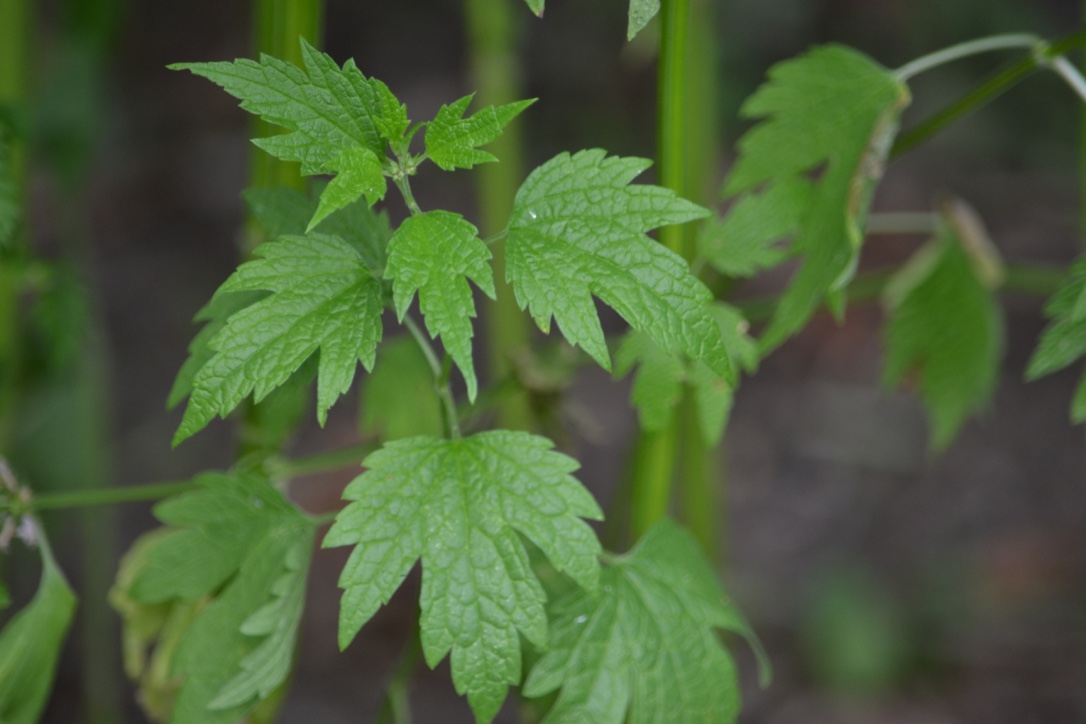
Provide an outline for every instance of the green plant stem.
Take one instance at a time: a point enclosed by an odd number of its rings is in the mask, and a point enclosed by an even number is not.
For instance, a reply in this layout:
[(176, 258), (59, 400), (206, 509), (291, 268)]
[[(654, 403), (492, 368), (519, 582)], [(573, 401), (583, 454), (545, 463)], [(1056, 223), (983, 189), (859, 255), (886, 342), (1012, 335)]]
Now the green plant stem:
[(398, 175), (393, 177), (394, 182), (401, 194), (410, 212), (414, 217), (423, 214), (413, 195), (407, 175)]
[(437, 355), (425, 333), (411, 317), (405, 316), (403, 322), (406, 327), (419, 346), (434, 376), (435, 382), (435, 390), (442, 405), (446, 436), (453, 440), (461, 438), (461, 433), (456, 404), (449, 383), (451, 371), (451, 360), (446, 354), (443, 361), (439, 361)]
[(918, 58), (895, 70), (894, 75), (904, 82), (917, 75), (957, 60), (988, 52), (1010, 49), (1033, 49), (1044, 41), (1040, 38), (1031, 34), (1018, 33), (992, 36), (957, 44)]
[[(520, 64), (517, 52), (518, 20), (523, 14), (523, 8), (508, 0), (467, 0), (465, 6), (470, 68), (478, 102), (483, 106), (507, 104), (521, 98)], [(517, 119), (505, 127), (501, 135), (488, 148), (500, 162), (480, 165), (474, 172), (481, 228), (484, 234), (495, 235), (507, 225), (512, 209), (515, 191), (524, 177), (525, 166), (521, 122)], [(505, 245), (491, 246), (495, 282), (496, 300), (488, 309), (485, 319), (488, 336), (488, 353), (491, 379), (503, 379), (516, 373), (513, 360), (530, 346), (531, 332), (528, 320), (517, 304), (512, 289), (505, 279)], [(523, 390), (518, 389), (502, 397), (496, 407), (497, 423), (502, 428), (530, 430), (535, 424), (528, 396)]]
[(999, 72), (941, 111), (898, 136), (890, 152), (890, 157), (894, 158), (922, 143), (962, 116), (990, 102), (1040, 68), (1050, 64), (1052, 60), (1086, 44), (1086, 28), (1042, 47)]
[(409, 637), (392, 677), (385, 690), (385, 699), (378, 717), (379, 724), (411, 724), (412, 718), (410, 709), (409, 690), (410, 681), (417, 667), (422, 652), (420, 639), (417, 627), (412, 627)]
[(280, 460), (275, 462), (269, 461), (269, 467), (273, 478), (285, 479), (304, 476), (343, 468), (361, 463), (365, 458), (380, 446), (375, 442), (365, 442), (353, 446), (301, 458)]
[(630, 459), (631, 474), (630, 521), (631, 537), (636, 541), (669, 511), (677, 448), (678, 428), (673, 424), (658, 432), (641, 431)]
[(105, 488), (76, 491), (68, 491), (35, 495), (28, 504), (29, 509), (35, 511), (77, 508), (156, 500), (196, 489), (198, 487), (193, 481), (180, 481), (136, 486)]
[[(1045, 297), (1051, 296), (1060, 288), (1066, 279), (1066, 269), (1023, 263), (1007, 263), (1004, 267), (1004, 278), (999, 290)], [(858, 275), (848, 286), (847, 294), (849, 302), (861, 302), (879, 298), (899, 268), (882, 269)], [(771, 318), (780, 299), (780, 294), (733, 303), (750, 323), (764, 322)]]

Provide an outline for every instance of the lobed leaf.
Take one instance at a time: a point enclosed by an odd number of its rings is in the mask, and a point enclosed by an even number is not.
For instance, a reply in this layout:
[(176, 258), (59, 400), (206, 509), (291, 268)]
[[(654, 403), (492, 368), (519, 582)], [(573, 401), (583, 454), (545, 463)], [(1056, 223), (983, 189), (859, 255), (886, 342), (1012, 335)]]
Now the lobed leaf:
[[(702, 363), (667, 353), (643, 334), (631, 332), (624, 337), (616, 353), (615, 373), (618, 378), (629, 373), (634, 366), (638, 367), (631, 392), (631, 402), (637, 408), (641, 427), (649, 431), (660, 431), (668, 426), (681, 399), (684, 384), (689, 386), (696, 406), (700, 432), (706, 445), (713, 446), (720, 441), (732, 406), (734, 386)], [(722, 303), (715, 303), (712, 310), (730, 350), (737, 352), (732, 365), (752, 371), (757, 367), (758, 356), (755, 344), (746, 334), (746, 323), (736, 309)]]
[(319, 349), (317, 415), (323, 425), (330, 404), (350, 387), (358, 361), (371, 370), (381, 333), (382, 285), (365, 266), (358, 251), (338, 237), (316, 233), (305, 236), (286, 236), (257, 248), (253, 254), (259, 258), (241, 265), (216, 294), (263, 291), (272, 294), (232, 314), (206, 345), (213, 353), (194, 374), (189, 402), (174, 441), (175, 445), (203, 428), (216, 414), (225, 417), (251, 392), (258, 402), (272, 390), (284, 383)]
[[(769, 71), (770, 79), (742, 105), (743, 116), (763, 119), (739, 140), (740, 155), (724, 186), (725, 195), (744, 194), (763, 197), (758, 201), (739, 201), (731, 214), (747, 213), (751, 203), (774, 208), (777, 213), (763, 217), (763, 225), (744, 228), (746, 246), (763, 247), (799, 222), (792, 248), (805, 256), (761, 341), (763, 352), (775, 348), (801, 327), (827, 295), (833, 303), (843, 301), (843, 289), (854, 273), (868, 207), (897, 127), (897, 119), (910, 98), (907, 87), (891, 73), (856, 51), (838, 45), (816, 47), (804, 55), (778, 64)], [(795, 193), (812, 174), (818, 174), (808, 193)]]
[(34, 724), (40, 720), (52, 686), (61, 650), (76, 608), (76, 598), (44, 541), (40, 548), (42, 560), (42, 573), (38, 589), (30, 603), (10, 619), (0, 633), (0, 720), (6, 724)]
[(577, 466), (574, 460), (550, 450), (550, 441), (524, 432), (492, 431), (453, 441), (419, 436), (390, 442), (363, 463), (369, 469), (349, 485), (343, 495), (350, 503), (339, 515), (324, 541), (323, 546), (355, 545), (341, 576), (340, 646), (346, 648), (362, 625), (390, 598), (418, 559), (422, 561), (421, 640), (427, 663), (433, 668), (451, 650), (452, 677), (458, 693), (466, 694), (479, 722), (492, 720), (511, 685), (521, 677), (521, 634), (540, 648), (548, 642), (543, 588), (533, 572), (520, 535), (527, 537), (558, 568), (588, 590), (597, 584), (599, 544), (593, 532), (580, 518), (601, 519), (602, 513), (589, 493), (570, 474)]
[(469, 94), (451, 104), (442, 106), (433, 120), (427, 124), (425, 136), (426, 155), (443, 170), (450, 171), (459, 168), (469, 169), (478, 164), (498, 160), (493, 155), (477, 148), (498, 138), (505, 126), (535, 100), (525, 100), (499, 106), (487, 106), (466, 119), (462, 117), (473, 97)]
[[(205, 474), (196, 479), (201, 488), (155, 505), (155, 515), (173, 529), (147, 543), (126, 595), (142, 606), (171, 603), (188, 615), (169, 667), (171, 677), (181, 677), (170, 721), (235, 722), (286, 681), (292, 661), (315, 526), (263, 479), (250, 475)], [(183, 605), (199, 602), (195, 615)]]
[(283, 160), (300, 162), (303, 175), (322, 174), (327, 163), (334, 161), (344, 148), (363, 147), (383, 159), (386, 139), (381, 131), (388, 128), (387, 114), (399, 113), (385, 101), (390, 94), (382, 83), (364, 76), (350, 59), (340, 68), (329, 56), (318, 51), (301, 39), (304, 69), (262, 53), (258, 62), (242, 58), (232, 62), (181, 63), (168, 66), (175, 70), (188, 70), (213, 82), (241, 101), (241, 107), (270, 123), (289, 129), (290, 133), (254, 140), (256, 144), (272, 155)]
[(506, 243), (507, 275), (522, 309), (527, 307), (539, 327), (547, 333), (552, 316), (569, 342), (580, 346), (603, 367), (610, 370), (610, 360), (592, 295), (617, 311), (628, 323), (668, 351), (677, 350), (704, 362), (720, 376), (733, 379), (727, 349), (708, 307), (713, 295), (690, 271), (684, 259), (647, 237), (645, 232), (662, 225), (682, 223), (708, 215), (706, 210), (661, 187), (628, 183), (651, 164), (647, 159), (608, 157), (599, 149), (557, 156), (532, 172), (517, 193)]
[(918, 370), (920, 392), (931, 418), (933, 446), (940, 449), (949, 444), (967, 417), (988, 403), (997, 382), (1003, 337), (1001, 312), (991, 290), (963, 245), (962, 235), (952, 222), (942, 225), (938, 238), (906, 265), (888, 287), (886, 296), (889, 318), (886, 334), (887, 359), (884, 375), (885, 384), (898, 384), (910, 370)]
[(321, 193), (318, 206), (305, 229), (306, 233), (310, 232), (332, 213), (346, 207), (364, 197), (370, 206), (384, 198), (387, 188), (381, 160), (371, 150), (358, 146), (345, 149), (338, 157), (326, 163), (326, 170), (336, 175)]
[(473, 298), (467, 279), (474, 281), (491, 299), (496, 298), (492, 271), (489, 265), (490, 251), (478, 237), (476, 228), (457, 214), (445, 211), (432, 211), (406, 218), (389, 242), (386, 276), (393, 280), (393, 297), (398, 317), (402, 321), (417, 291), (421, 310), (431, 337), (441, 336), (444, 347), (460, 369), (466, 381), (469, 398), (474, 401), (477, 389), (471, 345), (473, 330), (471, 321), (476, 315)]
[[(692, 536), (665, 519), (652, 528), (631, 552), (603, 570), (599, 595), (573, 589), (551, 606), (552, 628), (550, 647), (534, 665), (525, 683), (524, 694), (535, 699), (561, 689), (544, 722), (592, 722), (596, 724), (658, 722), (734, 722), (739, 708), (739, 692), (734, 663), (713, 629), (737, 632), (748, 638), (761, 658), (762, 652), (747, 623), (725, 596)], [(768, 672), (762, 657), (763, 679)]]
[[(1026, 379), (1031, 381), (1058, 371), (1086, 356), (1086, 257), (1081, 257), (1071, 266), (1066, 280), (1045, 307), (1045, 314), (1051, 321), (1042, 334), (1040, 341), (1029, 362), (1026, 372)], [(1075, 423), (1086, 422), (1086, 374), (1077, 387), (1072, 403), (1070, 418)]]

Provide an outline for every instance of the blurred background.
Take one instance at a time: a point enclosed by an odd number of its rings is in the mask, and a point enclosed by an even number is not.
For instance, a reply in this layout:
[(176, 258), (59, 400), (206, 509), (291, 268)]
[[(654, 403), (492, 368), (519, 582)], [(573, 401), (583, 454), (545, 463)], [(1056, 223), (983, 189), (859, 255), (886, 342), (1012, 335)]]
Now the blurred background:
[[(841, 325), (824, 315), (770, 357), (739, 389), (722, 453), (728, 476), (722, 579), (768, 648), (775, 672), (771, 687), (758, 689), (752, 655), (739, 640), (729, 642), (741, 665), (745, 701), (741, 721), (753, 723), (1086, 723), (1086, 439), (1066, 418), (1076, 370), (1025, 385), (1022, 374), (1043, 324), (1041, 296), (1006, 293), (1007, 351), (995, 402), (942, 454), (929, 453), (925, 415), (914, 396), (882, 388), (881, 310), (874, 304), (852, 307)], [(16, 414), (2, 422), (8, 454), (23, 479), (42, 490), (169, 481), (233, 463), (232, 424), (219, 422), (173, 451), (169, 444), (181, 414), (164, 403), (195, 330), (191, 318), (238, 263), (246, 229), (240, 192), (250, 179), (250, 118), (220, 88), (166, 64), (254, 57), (253, 7), (247, 2), (104, 0), (31, 1), (29, 79), (24, 97), (5, 106), (29, 146), (25, 161), (30, 249), (43, 265), (27, 340)], [(876, 211), (927, 211), (938, 192), (951, 191), (977, 207), (1004, 257), (1060, 266), (1081, 252), (1081, 104), (1054, 76), (1040, 74), (891, 165), (875, 200)], [(714, 87), (704, 104), (718, 142), (711, 188), (723, 177), (744, 124), (736, 112), (771, 64), (825, 41), (848, 43), (890, 68), (943, 46), (992, 33), (1031, 32), (1054, 39), (1079, 27), (1082, 5), (1072, 0), (776, 0), (715, 2)], [(656, 26), (627, 45), (625, 1), (548, 0), (545, 19), (535, 19), (520, 0), (509, 0), (523, 97), (539, 98), (519, 122), (528, 169), (562, 151), (601, 147), (618, 154), (654, 157)], [(45, 721), (143, 721), (121, 669), (116, 619), (103, 601), (119, 555), (138, 534), (156, 525), (146, 504), (53, 515), (44, 522), (82, 601)], [(418, 119), (474, 89), (464, 3), (451, 0), (327, 1), (322, 47), (340, 62), (352, 56), (364, 73), (384, 80)], [(314, 559), (298, 668), (281, 716), (283, 722), (375, 722), (414, 614), (415, 577), (342, 655), (336, 651), (337, 578), (344, 551), (322, 551)], [(586, 366), (575, 377), (560, 408), (563, 448), (583, 463), (579, 477), (606, 503), (612, 496), (634, 434), (627, 384)], [(1009, 59), (998, 54), (958, 63), (917, 79), (905, 127), (964, 93)], [(420, 666), (409, 691), (417, 722), (470, 722), (467, 704), (455, 696), (444, 664), (434, 673)], [(357, 441), (357, 404), (352, 394), (339, 403), (320, 432), (308, 412), (288, 451), (306, 455)], [(471, 173), (426, 170), (413, 186), (423, 208), (446, 208), (479, 218)], [(331, 511), (355, 469), (300, 480), (292, 493), (309, 511)], [(872, 241), (863, 263), (878, 266), (905, 258), (923, 239), (887, 236)], [(5, 565), (17, 607), (37, 584), (31, 557), (17, 550)], [(775, 278), (736, 288), (738, 300), (771, 292), (782, 280)], [(390, 194), (389, 212), (395, 221), (405, 214)], [(502, 721), (517, 721), (516, 706), (506, 705)]]

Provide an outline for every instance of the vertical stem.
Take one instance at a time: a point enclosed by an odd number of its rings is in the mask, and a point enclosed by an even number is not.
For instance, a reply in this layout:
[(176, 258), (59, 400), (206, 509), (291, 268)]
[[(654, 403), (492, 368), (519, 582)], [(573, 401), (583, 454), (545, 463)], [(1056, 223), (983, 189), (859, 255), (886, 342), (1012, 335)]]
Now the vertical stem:
[[(319, 47), (324, 13), (324, 0), (256, 0), (253, 9), (254, 39), (257, 52), (270, 55), (302, 66), (301, 37), (315, 47)], [(250, 146), (250, 186), (256, 188), (286, 187), (300, 191), (306, 189), (298, 164), (275, 158), (255, 146)], [(270, 433), (264, 412), (266, 408), (247, 402), (243, 408), (238, 457), (267, 457), (283, 444), (278, 435)], [(263, 231), (251, 217), (247, 221), (242, 240), (242, 256), (248, 258), (256, 247), (265, 240)], [(283, 132), (281, 128), (268, 123), (255, 115), (251, 122), (252, 138), (263, 137)], [(275, 394), (305, 394), (283, 390)]]
[[(480, 105), (503, 104), (520, 99), (520, 70), (517, 52), (517, 26), (515, 13), (523, 13), (524, 8), (509, 0), (467, 0), (465, 7), (468, 34), (471, 72)], [(515, 190), (523, 179), (525, 164), (520, 120), (516, 119), (505, 128), (502, 134), (488, 149), (499, 159), (499, 163), (483, 164), (474, 171), (481, 225), (484, 236), (495, 234), (506, 226), (512, 209)], [(497, 298), (486, 317), (491, 375), (494, 380), (507, 378), (515, 372), (512, 360), (530, 345), (530, 329), (527, 319), (516, 303), (511, 287), (505, 281), (505, 244), (492, 246)], [(513, 429), (531, 429), (533, 418), (527, 397), (518, 387), (515, 392), (503, 396), (498, 406), (498, 425)]]

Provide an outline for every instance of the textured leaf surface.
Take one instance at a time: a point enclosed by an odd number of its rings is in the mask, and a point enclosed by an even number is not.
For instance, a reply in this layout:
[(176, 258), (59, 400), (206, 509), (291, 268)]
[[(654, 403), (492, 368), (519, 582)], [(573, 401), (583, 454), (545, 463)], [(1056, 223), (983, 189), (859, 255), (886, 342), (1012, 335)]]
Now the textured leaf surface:
[(503, 701), (508, 686), (521, 680), (520, 635), (542, 648), (548, 642), (543, 589), (532, 571), (519, 533), (537, 545), (555, 566), (589, 590), (597, 584), (599, 544), (593, 532), (580, 518), (600, 519), (603, 515), (589, 493), (570, 475), (577, 462), (552, 450), (550, 441), (522, 432), (492, 431), (455, 441), (420, 436), (391, 442), (364, 462), (368, 470), (349, 485), (343, 496), (352, 502), (339, 514), (323, 545), (355, 547), (339, 581), (344, 592), (341, 604), (340, 643), (344, 648), (381, 605), (388, 601), (418, 559), (422, 558), (421, 640), (427, 662), (432, 668), (451, 650), (452, 677), (458, 693), (466, 694), (478, 720), (490, 722)]
[(706, 210), (661, 187), (628, 184), (651, 164), (645, 159), (609, 157), (599, 149), (559, 155), (533, 171), (517, 193), (507, 241), (507, 277), (522, 308), (527, 307), (541, 330), (548, 332), (552, 316), (569, 342), (580, 346), (602, 366), (610, 370), (610, 360), (592, 295), (600, 299), (665, 350), (678, 350), (703, 361), (720, 376), (732, 378), (727, 350), (708, 308), (712, 293), (689, 272), (686, 261), (645, 235), (648, 230), (664, 225), (682, 223), (708, 215)]
[(402, 321), (417, 290), (421, 309), (431, 336), (441, 336), (445, 348), (460, 369), (466, 381), (469, 398), (474, 400), (477, 390), (471, 344), (473, 329), (471, 321), (476, 315), (469, 278), (493, 300), (495, 293), (492, 270), (489, 265), (490, 251), (478, 237), (476, 228), (457, 214), (445, 211), (432, 211), (405, 219), (389, 242), (386, 276), (392, 279), (396, 312)]
[(738, 199), (723, 220), (710, 220), (703, 226), (698, 239), (699, 251), (713, 267), (725, 275), (735, 277), (749, 277), (761, 270), (778, 265), (787, 257), (787, 250), (776, 243), (795, 235), (798, 230), (808, 205), (812, 187), (810, 182), (801, 178), (791, 178), (772, 185), (761, 193), (744, 195)]
[(599, 595), (574, 590), (553, 604), (551, 646), (531, 670), (523, 692), (531, 698), (562, 690), (544, 722), (590, 722), (594, 724), (658, 722), (734, 722), (740, 704), (735, 665), (713, 629), (739, 632), (758, 647), (745, 621), (727, 599), (691, 536), (666, 519), (652, 528), (629, 554), (603, 570)]
[(640, 30), (644, 28), (659, 11), (661, 5), (660, 0), (630, 0), (629, 6), (628, 17), (627, 40), (632, 40)]
[(436, 392), (434, 375), (416, 342), (406, 334), (382, 344), (378, 351), (375, 369), (364, 380), (361, 414), (361, 427), (364, 432), (379, 434), (385, 441), (419, 435), (441, 436), (443, 430), (442, 411)]
[[(668, 426), (681, 399), (684, 384), (689, 384), (693, 393), (704, 443), (711, 446), (720, 441), (732, 406), (734, 386), (700, 362), (692, 362), (682, 357), (667, 353), (644, 334), (632, 332), (625, 336), (616, 353), (615, 374), (620, 378), (638, 366), (631, 392), (631, 402), (637, 408), (641, 427), (649, 431), (660, 431)], [(752, 371), (757, 367), (758, 357), (755, 343), (746, 334), (746, 322), (734, 308), (719, 303), (713, 305), (713, 312), (730, 349), (737, 354), (732, 360), (733, 365)]]
[(290, 668), (315, 526), (264, 480), (256, 476), (208, 474), (197, 479), (202, 488), (156, 505), (155, 515), (174, 530), (149, 544), (145, 563), (133, 582), (129, 594), (142, 605), (212, 598), (185, 629), (171, 666), (171, 674), (182, 678), (171, 721), (234, 722), (285, 681)]
[(369, 149), (357, 146), (345, 150), (338, 156), (326, 164), (326, 170), (337, 174), (321, 193), (318, 206), (305, 230), (309, 232), (331, 214), (364, 197), (370, 206), (384, 198), (387, 188), (387, 183), (383, 173), (382, 161)]
[[(805, 258), (787, 290), (761, 343), (764, 350), (773, 349), (801, 327), (827, 295), (838, 293), (851, 278), (862, 239), (868, 206), (896, 129), (898, 116), (909, 100), (908, 88), (892, 74), (858, 52), (834, 45), (818, 47), (797, 58), (782, 62), (770, 69), (770, 78), (741, 108), (743, 116), (763, 119), (739, 140), (740, 155), (725, 184), (726, 195), (742, 193), (769, 196), (758, 202), (739, 201), (732, 213), (748, 212), (748, 202), (777, 208), (777, 214), (765, 215), (762, 229), (747, 227), (746, 244), (769, 243), (799, 220), (793, 248)], [(795, 193), (797, 181), (816, 171), (820, 173), (809, 194)]]
[(890, 317), (886, 333), (887, 359), (883, 380), (896, 385), (909, 371), (916, 370), (919, 376), (919, 391), (931, 418), (933, 446), (943, 448), (951, 441), (967, 417), (985, 405), (992, 395), (998, 375), (1003, 337), (1001, 311), (992, 293), (983, 282), (954, 230), (947, 224), (932, 247), (921, 251), (918, 262), (903, 268), (904, 284), (890, 287)]
[[(314, 229), (319, 232), (339, 237), (355, 248), (362, 258), (365, 266), (377, 275), (381, 274), (385, 267), (387, 245), (392, 233), (387, 214), (383, 212), (377, 214), (365, 203), (358, 201), (333, 213), (318, 224)], [(278, 187), (269, 189), (248, 188), (243, 194), (250, 211), (264, 229), (271, 240), (287, 235), (303, 235), (318, 206), (318, 201), (292, 189)]]
[(242, 59), (231, 62), (171, 64), (170, 69), (188, 70), (212, 81), (241, 101), (241, 107), (270, 123), (289, 129), (289, 133), (256, 140), (256, 144), (272, 155), (283, 160), (301, 162), (303, 175), (322, 174), (327, 163), (335, 160), (345, 148), (362, 147), (382, 158), (386, 147), (378, 126), (384, 113), (382, 84), (363, 75), (350, 59), (341, 68), (329, 57), (302, 40), (304, 69), (263, 54), (258, 61)]
[(521, 101), (499, 106), (487, 106), (466, 119), (463, 115), (471, 101), (473, 96), (466, 96), (451, 104), (442, 106), (433, 120), (427, 124), (425, 136), (426, 153), (440, 168), (449, 171), (459, 168), (471, 169), (476, 164), (498, 160), (493, 155), (477, 148), (499, 138), (504, 126), (535, 101), (531, 100)]
[[(1034, 380), (1062, 369), (1086, 356), (1086, 257), (1082, 257), (1074, 263), (1069, 271), (1067, 279), (1045, 307), (1045, 314), (1051, 321), (1042, 334), (1040, 341), (1030, 360), (1026, 373), (1027, 380)], [(1086, 375), (1084, 375), (1072, 402), (1071, 418), (1074, 423), (1086, 422)]]
[(42, 546), (42, 573), (38, 589), (32, 600), (9, 620), (0, 633), (0, 720), (6, 724), (34, 724), (39, 721), (53, 683), (58, 659), (76, 607), (76, 598), (48, 549)]
[(369, 370), (372, 366), (381, 333), (382, 285), (365, 266), (357, 250), (337, 237), (316, 233), (306, 236), (287, 236), (258, 247), (253, 254), (260, 258), (242, 265), (220, 288), (219, 293), (267, 291), (273, 294), (233, 314), (206, 345), (214, 352), (193, 376), (192, 390), (183, 420), (174, 440), (175, 445), (204, 427), (216, 415), (225, 416), (252, 392), (258, 402), (272, 390), (281, 385), (319, 349), (317, 405), (318, 420), (323, 424), (329, 406), (350, 387), (359, 360)]

